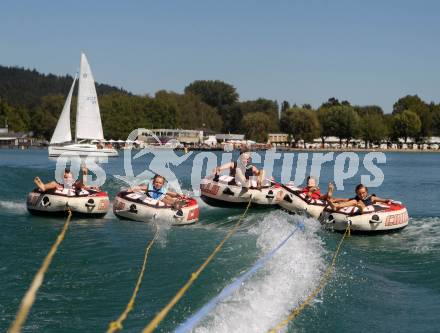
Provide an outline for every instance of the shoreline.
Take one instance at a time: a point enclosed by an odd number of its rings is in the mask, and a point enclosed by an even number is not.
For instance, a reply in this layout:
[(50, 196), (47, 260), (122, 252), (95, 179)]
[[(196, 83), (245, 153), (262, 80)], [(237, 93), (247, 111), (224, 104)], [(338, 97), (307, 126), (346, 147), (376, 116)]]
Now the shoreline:
[[(440, 149), (436, 150), (428, 149), (425, 150), (421, 149), (385, 149), (363, 148), (337, 149), (339, 148), (316, 148), (312, 149), (304, 148), (287, 148), (277, 148), (275, 152), (296, 152), (319, 153), (328, 152), (341, 153), (345, 152), (364, 153), (376, 152), (387, 153), (440, 153)], [(0, 151), (5, 151), (12, 150), (17, 151), (42, 150), (47, 150), (47, 147), (42, 147), (33, 146), (29, 147), (22, 148), (18, 147), (0, 147)], [(198, 147), (192, 148), (188, 147), (188, 151), (203, 152), (205, 151), (210, 152), (220, 151), (221, 152), (225, 151), (221, 149), (217, 148), (208, 148), (204, 147), (196, 148)], [(265, 151), (271, 149), (264, 149), (261, 148), (257, 149), (250, 149), (250, 151)], [(183, 148), (177, 148), (174, 150), (182, 151), (186, 150)], [(239, 151), (239, 149), (235, 149), (227, 152), (234, 152)], [(124, 149), (116, 149), (120, 152), (124, 152)], [(132, 148), (135, 150), (140, 150), (140, 148)]]

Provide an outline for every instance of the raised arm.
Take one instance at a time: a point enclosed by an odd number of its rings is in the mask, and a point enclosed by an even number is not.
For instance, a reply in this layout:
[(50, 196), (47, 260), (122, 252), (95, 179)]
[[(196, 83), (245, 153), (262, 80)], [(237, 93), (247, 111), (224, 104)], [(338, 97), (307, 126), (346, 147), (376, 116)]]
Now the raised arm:
[(227, 163), (226, 163), (213, 169), (212, 173), (217, 174), (225, 170), (227, 170), (231, 168), (232, 166), (233, 168), (233, 162), (229, 162)]
[(85, 187), (87, 185), (88, 171), (87, 167), (84, 164), (81, 168), (82, 172), (82, 183)]

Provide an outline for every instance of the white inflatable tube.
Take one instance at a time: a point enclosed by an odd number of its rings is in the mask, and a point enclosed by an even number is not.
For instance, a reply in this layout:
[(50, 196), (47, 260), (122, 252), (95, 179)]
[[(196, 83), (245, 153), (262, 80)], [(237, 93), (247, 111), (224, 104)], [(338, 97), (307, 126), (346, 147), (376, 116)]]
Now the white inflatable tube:
[(27, 197), (27, 208), (30, 213), (34, 215), (59, 216), (65, 216), (69, 208), (74, 216), (95, 217), (102, 217), (109, 211), (109, 201), (108, 194), (102, 191), (86, 190), (77, 191), (70, 189), (64, 189), (62, 190), (54, 190), (43, 192), (39, 190), (35, 190), (29, 193)]
[(201, 198), (208, 204), (214, 206), (223, 207), (246, 206), (251, 198), (252, 205), (269, 206), (277, 205), (275, 198), (281, 188), (279, 184), (274, 184), (269, 182), (259, 189), (255, 187), (246, 188), (236, 185), (233, 177), (227, 176), (221, 176), (217, 177), (213, 176), (209, 176), (201, 180), (200, 186), (201, 192)]
[(186, 225), (196, 223), (199, 217), (199, 209), (197, 201), (192, 198), (182, 197), (181, 201), (185, 203), (182, 208), (178, 210), (164, 204), (164, 202), (152, 199), (147, 196), (143, 193), (130, 193), (122, 191), (117, 194), (113, 206), (113, 211), (116, 216), (123, 219), (145, 222), (158, 221), (172, 224), (173, 225)]
[(298, 214), (303, 214), (317, 219), (328, 228), (338, 231), (343, 232), (349, 223), (351, 231), (359, 233), (375, 233), (395, 231), (402, 229), (408, 225), (409, 216), (406, 207), (399, 202), (392, 202), (390, 205), (382, 203), (378, 203), (366, 207), (362, 212), (355, 206), (342, 208), (336, 211), (332, 211), (325, 200), (309, 198), (302, 192), (302, 188), (296, 187), (292, 185), (283, 185), (281, 195), (280, 193), (278, 203), (284, 210)]
[(352, 231), (360, 233), (377, 233), (395, 231), (403, 229), (408, 225), (409, 217), (406, 207), (399, 202), (392, 202), (390, 205), (381, 203), (377, 203), (366, 207), (362, 213), (357, 207), (348, 207), (335, 211), (326, 208), (322, 213), (319, 220), (329, 228), (338, 231), (344, 231), (349, 223)]

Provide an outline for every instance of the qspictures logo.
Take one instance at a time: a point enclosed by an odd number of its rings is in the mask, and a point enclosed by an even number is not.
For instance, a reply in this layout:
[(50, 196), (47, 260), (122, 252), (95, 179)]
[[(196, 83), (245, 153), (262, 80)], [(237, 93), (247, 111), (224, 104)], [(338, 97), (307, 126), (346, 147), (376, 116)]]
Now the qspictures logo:
[[(178, 167), (186, 161), (190, 161), (190, 177), (191, 188), (187, 188), (196, 196), (200, 195), (200, 183), (202, 178), (213, 173), (216, 167), (235, 161), (239, 164), (241, 156), (234, 155), (232, 151), (226, 151), (214, 153), (210, 151), (196, 152), (191, 151), (186, 153), (178, 149), (179, 142), (175, 140), (163, 141), (148, 129), (139, 128), (131, 132), (126, 141), (130, 143), (122, 151), (124, 174), (113, 176), (123, 182), (125, 188), (149, 182), (156, 173), (162, 176), (168, 181), (168, 186), (180, 194), (182, 190), (179, 181), (181, 174), (177, 174), (172, 170), (182, 170)], [(265, 179), (273, 179), (278, 182), (285, 184), (292, 182), (299, 186), (304, 183), (308, 175), (313, 176), (318, 182), (324, 168), (332, 171), (335, 187), (339, 190), (344, 190), (346, 181), (355, 177), (367, 187), (380, 187), (384, 180), (384, 174), (380, 166), (386, 164), (386, 155), (381, 152), (372, 152), (364, 154), (360, 154), (353, 152), (316, 152), (312, 153), (302, 152), (277, 152), (275, 148), (264, 151), (256, 152), (248, 152), (253, 165), (257, 165), (259, 169), (264, 169)], [(57, 159), (56, 172), (56, 180), (61, 182), (64, 169), (69, 164), (74, 177), (78, 178), (82, 166), (86, 166), (95, 176), (87, 181), (90, 186), (101, 186), (106, 183), (107, 175), (101, 165), (109, 162), (108, 157), (95, 157), (91, 156), (81, 157), (77, 155), (62, 155)], [(136, 175), (133, 168), (133, 160), (141, 160), (145, 158), (145, 168)], [(282, 168), (277, 174), (279, 179), (274, 178), (274, 170), (276, 166)], [(140, 143), (135, 146), (133, 142)]]

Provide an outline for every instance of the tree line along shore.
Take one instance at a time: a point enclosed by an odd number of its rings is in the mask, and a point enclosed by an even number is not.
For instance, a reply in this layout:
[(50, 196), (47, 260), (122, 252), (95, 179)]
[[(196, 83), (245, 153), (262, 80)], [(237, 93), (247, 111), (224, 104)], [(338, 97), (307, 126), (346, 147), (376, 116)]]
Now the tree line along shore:
[[(293, 147), (307, 148), (307, 143), (313, 143), (319, 138), (323, 149), (329, 136), (338, 138), (340, 146), (347, 146), (354, 139), (362, 140), (363, 145), (367, 148), (387, 143), (390, 148), (393, 143), (401, 145), (410, 142), (424, 144), (432, 136), (440, 136), (440, 104), (423, 101), (418, 95), (407, 95), (400, 98), (395, 102), (391, 113), (384, 113), (381, 107), (374, 105), (359, 106), (332, 97), (315, 109), (309, 104), (299, 105), (262, 98), (246, 101), (240, 101), (238, 92), (233, 85), (217, 80), (197, 80), (186, 86), (183, 93), (161, 90), (152, 96), (146, 95), (141, 96), (132, 94), (123, 89), (103, 84), (97, 84), (97, 88), (104, 132), (107, 138), (125, 139), (134, 128), (173, 128), (202, 130), (206, 133), (244, 133), (247, 139), (263, 143), (268, 141), (270, 133), (286, 133)], [(32, 132), (35, 138), (50, 139), (62, 109), (65, 99), (73, 78), (69, 76), (44, 75), (36, 71), (15, 67), (0, 67), (0, 127), (6, 122), (12, 132)], [(72, 107), (76, 109), (76, 98), (72, 102)], [(74, 116), (72, 122), (72, 129), (76, 128)]]

